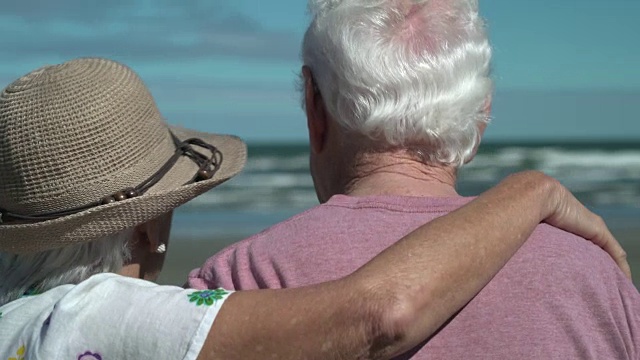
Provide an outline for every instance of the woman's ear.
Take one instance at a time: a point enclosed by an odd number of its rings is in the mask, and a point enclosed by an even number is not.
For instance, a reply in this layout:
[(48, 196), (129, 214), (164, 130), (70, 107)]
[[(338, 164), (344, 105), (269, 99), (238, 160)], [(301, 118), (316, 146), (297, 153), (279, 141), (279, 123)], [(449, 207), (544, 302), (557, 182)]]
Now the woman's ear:
[(158, 237), (153, 234), (158, 232), (153, 230), (154, 226), (153, 220), (139, 225), (135, 228), (136, 246), (140, 251), (144, 251), (146, 253), (155, 253), (155, 251), (159, 245), (158, 242)]
[(172, 219), (172, 212), (169, 212), (145, 223), (136, 228), (136, 234), (140, 243), (138, 246), (144, 254), (140, 258), (140, 277), (147, 280), (155, 280), (158, 276), (163, 266), (168, 246), (170, 232)]
[(146, 223), (146, 231), (145, 231), (150, 251), (157, 254), (162, 254), (167, 251), (171, 227), (173, 211), (167, 213)]

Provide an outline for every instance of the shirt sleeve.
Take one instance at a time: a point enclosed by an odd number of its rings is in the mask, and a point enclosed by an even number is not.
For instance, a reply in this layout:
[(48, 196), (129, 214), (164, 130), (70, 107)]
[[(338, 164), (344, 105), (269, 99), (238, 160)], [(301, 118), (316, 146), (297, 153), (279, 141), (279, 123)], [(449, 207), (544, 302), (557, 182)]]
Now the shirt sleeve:
[(213, 323), (224, 302), (231, 293), (222, 289), (197, 291), (171, 286), (163, 286), (136, 279), (132, 279), (110, 274), (95, 276), (76, 286), (55, 304), (49, 316), (42, 325), (42, 330), (38, 335), (35, 358), (52, 358), (86, 360), (129, 359), (182, 359), (189, 360), (196, 359), (202, 348)]

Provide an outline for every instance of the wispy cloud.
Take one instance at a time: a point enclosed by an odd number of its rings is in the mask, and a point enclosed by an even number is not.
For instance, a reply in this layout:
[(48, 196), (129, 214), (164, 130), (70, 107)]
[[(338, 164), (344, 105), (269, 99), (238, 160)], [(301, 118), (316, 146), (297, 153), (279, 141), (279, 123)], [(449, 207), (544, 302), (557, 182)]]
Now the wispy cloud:
[[(21, 0), (1, 2), (0, 14), (0, 88), (29, 71), (46, 64), (57, 63), (79, 56), (103, 56), (123, 61), (139, 73), (151, 89), (163, 113), (172, 122), (207, 130), (234, 133), (249, 139), (305, 138), (305, 122), (293, 84), (299, 67), (298, 55), (302, 34), (307, 23), (303, 0)], [(606, 3), (580, 0), (564, 0), (551, 7), (538, 0), (493, 0), (481, 3), (489, 22), (496, 55), (496, 74), (498, 89), (495, 106), (495, 122), (488, 132), (488, 138), (571, 136), (611, 137), (638, 136), (638, 96), (640, 47), (634, 46), (640, 23), (636, 21), (640, 1), (610, 0)], [(588, 92), (579, 96), (556, 94), (559, 89)], [(620, 94), (616, 89), (630, 89), (630, 95)], [(539, 89), (542, 95), (527, 93), (532, 89)], [(601, 126), (604, 118), (607, 122), (606, 129)]]
[(295, 121), (302, 116), (293, 86), (298, 60), (301, 31), (275, 29), (264, 23), (265, 18), (256, 18), (259, 13), (245, 11), (234, 3), (224, 0), (193, 0), (189, 1), (169, 0), (68, 0), (57, 2), (45, 0), (22, 0), (0, 5), (0, 32), (7, 35), (0, 37), (0, 81), (5, 85), (27, 72), (46, 64), (57, 63), (81, 56), (101, 56), (121, 61), (133, 67), (142, 77), (150, 88), (164, 115), (173, 123), (214, 131), (234, 133), (249, 138), (265, 136), (274, 126), (269, 119), (278, 119), (281, 128), (276, 137), (283, 138), (300, 137), (304, 132), (304, 122)]
[(268, 60), (297, 60), (300, 39), (298, 34), (267, 29), (254, 19), (234, 10), (226, 1), (190, 1), (162, 0), (153, 2), (117, 0), (108, 2), (95, 0), (74, 0), (57, 2), (43, 1), (15, 1), (3, 4), (0, 16), (0, 31), (11, 36), (0, 37), (0, 47), (4, 49), (2, 57), (5, 61), (28, 57), (50, 57), (55, 56), (65, 58), (88, 55), (124, 58), (131, 60), (187, 60), (215, 56), (232, 56)]

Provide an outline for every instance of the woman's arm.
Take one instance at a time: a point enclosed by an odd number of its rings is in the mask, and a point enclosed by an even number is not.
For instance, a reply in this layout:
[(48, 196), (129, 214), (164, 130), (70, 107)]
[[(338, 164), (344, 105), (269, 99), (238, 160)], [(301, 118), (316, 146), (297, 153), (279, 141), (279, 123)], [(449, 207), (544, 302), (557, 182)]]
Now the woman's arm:
[(353, 274), (338, 281), (297, 289), (242, 291), (232, 295), (222, 307), (198, 359), (388, 359), (407, 351), (432, 335), (449, 318), (458, 311), (483, 288), (521, 246), (542, 220), (593, 241), (611, 254), (625, 272), (630, 274), (624, 251), (609, 232), (601, 218), (589, 212), (558, 182), (538, 172), (526, 172), (511, 176), (467, 205), (416, 230), (382, 253)]

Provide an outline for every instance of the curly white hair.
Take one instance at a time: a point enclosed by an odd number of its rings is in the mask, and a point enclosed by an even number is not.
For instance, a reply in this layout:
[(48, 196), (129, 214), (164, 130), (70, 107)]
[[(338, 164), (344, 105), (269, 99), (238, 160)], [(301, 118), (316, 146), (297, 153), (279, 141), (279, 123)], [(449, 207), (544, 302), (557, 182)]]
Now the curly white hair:
[(477, 0), (309, 0), (309, 7), (313, 20), (305, 35), (302, 53), (304, 64), (310, 68), (330, 114), (346, 129), (357, 132), (379, 143), (419, 150), (426, 162), (459, 166), (471, 158), (480, 140), (479, 124), (489, 122), (488, 105), (494, 88), (490, 75), (491, 50), (484, 23), (479, 14)]

